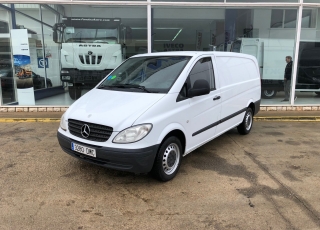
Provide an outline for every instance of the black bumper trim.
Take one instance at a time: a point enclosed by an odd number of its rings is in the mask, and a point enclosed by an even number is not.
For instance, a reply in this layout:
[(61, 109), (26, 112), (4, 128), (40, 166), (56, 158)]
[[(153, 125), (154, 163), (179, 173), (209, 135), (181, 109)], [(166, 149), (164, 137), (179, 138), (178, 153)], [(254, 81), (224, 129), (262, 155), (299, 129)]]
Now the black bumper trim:
[[(147, 173), (151, 171), (159, 146), (160, 145), (156, 145), (145, 148), (139, 149), (125, 149), (96, 146), (91, 145), (74, 140), (65, 136), (58, 131), (57, 136), (60, 145), (63, 150), (70, 155), (81, 160), (108, 168), (122, 171), (126, 171), (136, 173)], [(96, 158), (85, 155), (71, 150), (71, 142), (97, 149), (96, 150)]]

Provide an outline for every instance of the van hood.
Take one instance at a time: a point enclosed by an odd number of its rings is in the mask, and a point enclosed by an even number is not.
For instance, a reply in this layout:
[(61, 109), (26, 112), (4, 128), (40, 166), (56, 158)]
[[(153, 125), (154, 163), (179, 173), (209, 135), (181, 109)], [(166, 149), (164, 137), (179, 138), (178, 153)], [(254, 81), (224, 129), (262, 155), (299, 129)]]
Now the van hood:
[(113, 131), (121, 131), (133, 125), (136, 119), (144, 113), (149, 108), (166, 95), (163, 94), (117, 91), (98, 89), (93, 89), (77, 100), (68, 110), (66, 117), (68, 119), (74, 119), (108, 126), (113, 128)]

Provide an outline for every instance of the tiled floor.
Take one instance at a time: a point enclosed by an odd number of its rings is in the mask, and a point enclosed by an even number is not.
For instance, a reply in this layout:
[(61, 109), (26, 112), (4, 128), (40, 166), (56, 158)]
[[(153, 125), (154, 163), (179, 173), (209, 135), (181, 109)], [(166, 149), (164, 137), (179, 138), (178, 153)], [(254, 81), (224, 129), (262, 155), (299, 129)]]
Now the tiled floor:
[[(315, 104), (319, 105), (320, 103), (320, 96), (317, 95), (313, 92), (296, 92), (297, 100), (296, 98), (295, 105), (311, 105)], [(267, 105), (282, 106), (280, 105), (286, 106), (291, 104), (288, 102), (281, 102), (284, 98), (284, 92), (278, 92), (276, 96), (274, 98), (270, 99), (262, 99), (261, 101), (261, 105)]]

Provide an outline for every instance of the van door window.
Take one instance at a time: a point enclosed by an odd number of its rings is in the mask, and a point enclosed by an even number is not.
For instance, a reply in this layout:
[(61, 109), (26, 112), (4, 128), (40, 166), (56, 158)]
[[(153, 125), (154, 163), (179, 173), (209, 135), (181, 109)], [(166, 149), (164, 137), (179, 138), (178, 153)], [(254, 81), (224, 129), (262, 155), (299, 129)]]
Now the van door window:
[(192, 88), (195, 81), (199, 79), (203, 79), (207, 81), (209, 83), (211, 91), (216, 89), (215, 88), (215, 80), (213, 66), (212, 61), (210, 57), (207, 57), (200, 59), (194, 66), (189, 75), (185, 83), (180, 91), (176, 101), (178, 102), (187, 99), (187, 91)]
[(212, 61), (210, 57), (206, 57), (201, 59), (194, 65), (194, 66), (189, 75), (187, 82), (190, 83), (187, 85), (191, 88), (192, 88), (195, 81), (199, 79), (202, 79), (208, 81), (211, 90), (214, 90), (215, 88), (214, 74)]

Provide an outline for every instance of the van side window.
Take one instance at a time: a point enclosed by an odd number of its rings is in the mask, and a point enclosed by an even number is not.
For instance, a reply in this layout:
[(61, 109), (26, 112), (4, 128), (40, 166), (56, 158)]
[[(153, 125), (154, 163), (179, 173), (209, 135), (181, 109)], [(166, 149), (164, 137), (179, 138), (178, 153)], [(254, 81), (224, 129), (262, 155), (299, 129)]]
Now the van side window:
[(206, 57), (201, 59), (194, 65), (194, 66), (189, 75), (178, 96), (176, 101), (178, 102), (187, 99), (187, 91), (193, 87), (195, 81), (199, 79), (203, 79), (207, 81), (208, 81), (211, 90), (215, 90), (215, 82), (213, 66), (212, 61), (210, 57)]
[(208, 81), (211, 90), (214, 90), (215, 88), (214, 74), (212, 61), (210, 57), (207, 57), (200, 59), (194, 66), (189, 75), (187, 82), (190, 84), (189, 87), (192, 88), (195, 81), (199, 79), (202, 79)]

